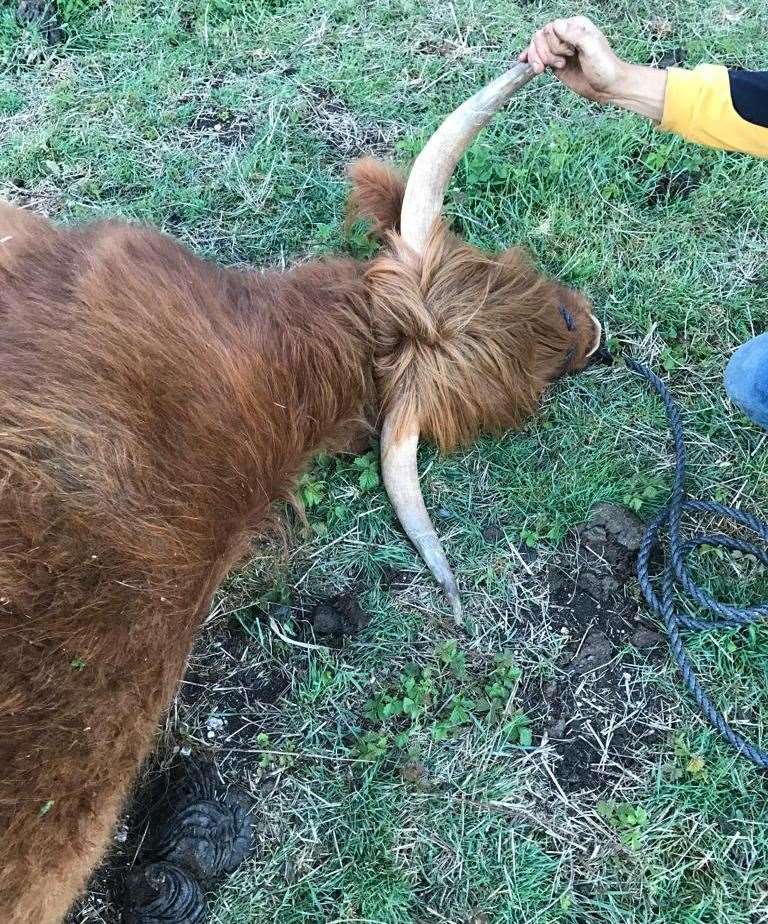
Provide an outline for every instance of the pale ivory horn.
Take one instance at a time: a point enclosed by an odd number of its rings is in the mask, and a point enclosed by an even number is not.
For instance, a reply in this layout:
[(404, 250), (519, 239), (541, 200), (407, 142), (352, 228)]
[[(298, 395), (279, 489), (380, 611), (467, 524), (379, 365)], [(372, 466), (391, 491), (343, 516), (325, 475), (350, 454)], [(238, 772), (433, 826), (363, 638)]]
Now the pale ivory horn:
[[(421, 151), (410, 172), (401, 212), (401, 237), (418, 256), (423, 255), (434, 224), (440, 217), (446, 189), (459, 160), (479, 132), (512, 95), (535, 75), (528, 64), (517, 64), (466, 101), (446, 118)], [(461, 603), (457, 584), (425, 506), (418, 477), (417, 456), (419, 437), (418, 420), (396, 437), (391, 420), (385, 419), (381, 435), (381, 465), (384, 484), (399, 521), (448, 599), (457, 622), (461, 621)]]

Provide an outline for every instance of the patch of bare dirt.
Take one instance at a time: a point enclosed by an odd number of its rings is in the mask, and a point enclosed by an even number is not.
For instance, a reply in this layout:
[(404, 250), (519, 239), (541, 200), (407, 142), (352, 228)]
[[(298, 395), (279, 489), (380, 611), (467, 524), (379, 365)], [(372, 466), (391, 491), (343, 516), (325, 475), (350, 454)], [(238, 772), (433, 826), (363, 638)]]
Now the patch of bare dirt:
[(401, 132), (400, 127), (394, 123), (373, 122), (349, 109), (345, 101), (332, 90), (326, 87), (312, 86), (303, 88), (308, 110), (305, 119), (307, 126), (312, 132), (320, 137), (332, 148), (345, 158), (366, 154), (386, 155), (391, 153), (395, 143)]
[(355, 593), (349, 591), (313, 604), (309, 601), (250, 608), (244, 625), (234, 618), (225, 624), (215, 621), (210, 629), (204, 631), (196, 646), (166, 729), (166, 745), (182, 754), (211, 754), (225, 772), (247, 773), (263, 748), (259, 743), (259, 736), (269, 732), (270, 706), (274, 717), (281, 698), (290, 692), (291, 678), (288, 667), (276, 667), (272, 660), (267, 667), (259, 653), (260, 641), (252, 627), (261, 622), (266, 632), (275, 630), (298, 644), (321, 644), (331, 649), (344, 648), (345, 639), (367, 628), (369, 618)]
[(216, 139), (221, 145), (234, 147), (243, 144), (252, 133), (253, 127), (250, 120), (246, 115), (234, 111), (211, 108), (205, 108), (198, 112), (189, 123), (189, 127), (196, 132)]
[(686, 49), (679, 47), (664, 50), (653, 54), (648, 61), (649, 65), (663, 69), (682, 66), (685, 62), (687, 57)]
[(347, 636), (354, 635), (369, 625), (370, 617), (363, 610), (356, 595), (352, 593), (346, 593), (337, 596), (330, 601), (317, 604), (312, 610), (313, 625), (315, 633), (320, 636), (332, 636), (338, 639)]
[(666, 172), (662, 174), (658, 181), (648, 195), (647, 199), (650, 204), (654, 204), (668, 200), (685, 199), (689, 197), (701, 183), (703, 178), (701, 172), (684, 170), (676, 172)]
[(63, 40), (63, 34), (55, 0), (20, 0), (17, 9), (17, 18), (22, 23), (36, 26), (44, 39), (49, 46), (57, 45)]
[(647, 684), (646, 665), (666, 655), (665, 639), (645, 617), (635, 599), (627, 593), (626, 584), (631, 575), (642, 536), (642, 524), (628, 510), (607, 504), (596, 508), (589, 522), (573, 532), (571, 550), (550, 575), (550, 602), (546, 616), (551, 630), (558, 631), (565, 642), (553, 676), (529, 685), (523, 693), (524, 707), (541, 733), (541, 742), (551, 746), (553, 759), (551, 769), (557, 785), (565, 792), (604, 792), (640, 761), (645, 746), (652, 745), (666, 734), (664, 699)]
[(290, 676), (282, 670), (263, 666), (255, 650), (258, 644), (242, 627), (232, 622), (204, 633), (196, 646), (176, 701), (173, 715), (167, 726), (166, 741), (168, 746), (179, 751), (183, 755), (209, 753), (228, 771), (239, 770), (253, 761), (258, 750), (258, 736), (265, 731), (263, 707), (275, 705), (290, 690)]

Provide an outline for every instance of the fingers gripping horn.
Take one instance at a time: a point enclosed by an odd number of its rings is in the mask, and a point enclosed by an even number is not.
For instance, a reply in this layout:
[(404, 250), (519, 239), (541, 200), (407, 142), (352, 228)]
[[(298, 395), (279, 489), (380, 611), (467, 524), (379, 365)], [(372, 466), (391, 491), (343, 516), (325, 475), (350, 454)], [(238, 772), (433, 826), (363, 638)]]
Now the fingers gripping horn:
[[(445, 119), (418, 156), (409, 175), (401, 212), (401, 237), (418, 256), (423, 256), (433, 225), (440, 216), (446, 189), (459, 160), (479, 132), (518, 89), (525, 85), (535, 74), (528, 64), (518, 64), (466, 101)], [(458, 623), (461, 619), (461, 604), (457, 584), (425, 506), (418, 478), (417, 457), (419, 434), (418, 420), (396, 431), (391, 414), (384, 421), (381, 437), (381, 465), (384, 484), (399, 521), (447, 597)]]

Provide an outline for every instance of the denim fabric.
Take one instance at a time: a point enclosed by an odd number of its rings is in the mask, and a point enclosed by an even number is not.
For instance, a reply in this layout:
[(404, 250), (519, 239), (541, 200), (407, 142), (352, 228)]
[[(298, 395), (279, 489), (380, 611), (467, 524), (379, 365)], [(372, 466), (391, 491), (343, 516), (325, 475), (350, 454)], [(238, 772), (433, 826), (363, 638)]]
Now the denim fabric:
[(725, 372), (725, 388), (731, 400), (740, 407), (747, 416), (763, 427), (768, 429), (768, 333), (764, 333), (741, 346), (730, 359)]

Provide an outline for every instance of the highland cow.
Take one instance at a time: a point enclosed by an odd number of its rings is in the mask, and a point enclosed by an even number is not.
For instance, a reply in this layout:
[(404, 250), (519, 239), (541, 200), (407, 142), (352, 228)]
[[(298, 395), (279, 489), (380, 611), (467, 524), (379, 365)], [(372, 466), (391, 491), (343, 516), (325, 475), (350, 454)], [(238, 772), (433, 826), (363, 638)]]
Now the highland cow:
[(601, 336), (586, 298), (535, 272), (522, 250), (485, 254), (454, 237), (439, 216), (446, 184), (462, 150), (530, 71), (520, 65), (454, 113), (428, 144), (405, 183), (393, 170), (369, 159), (352, 167), (351, 215), (367, 218), (384, 246), (369, 263), (338, 259), (298, 266), (286, 272), (244, 272), (207, 263), (156, 230), (113, 221), (61, 228), (16, 207), (0, 205), (0, 635), (4, 662), (0, 677), (0, 920), (5, 924), (59, 923), (107, 847), (113, 825), (184, 671), (194, 636), (223, 577), (247, 555), (249, 538), (265, 525), (277, 500), (291, 497), (298, 475), (316, 451), (345, 451), (380, 429), (384, 480), (398, 517), (458, 612), (458, 590), (421, 498), (415, 453), (420, 436), (447, 451), (471, 441), (478, 433), (516, 427), (534, 413), (545, 386), (564, 373), (583, 368)]

